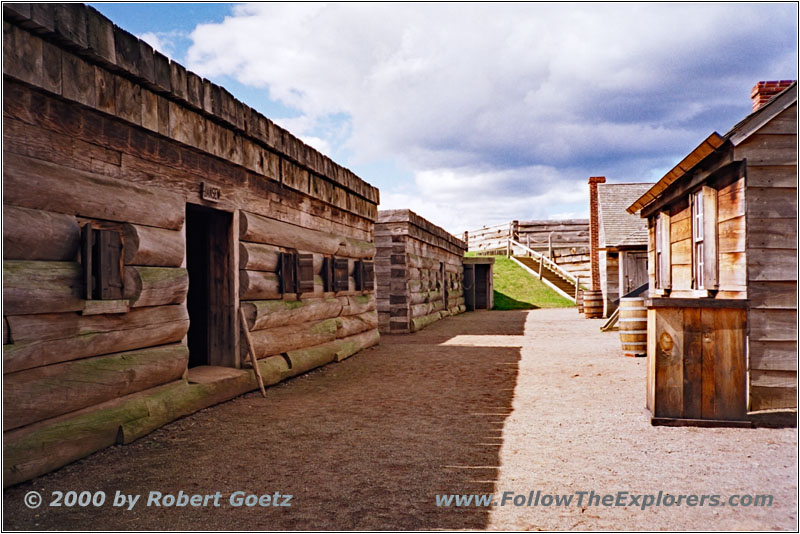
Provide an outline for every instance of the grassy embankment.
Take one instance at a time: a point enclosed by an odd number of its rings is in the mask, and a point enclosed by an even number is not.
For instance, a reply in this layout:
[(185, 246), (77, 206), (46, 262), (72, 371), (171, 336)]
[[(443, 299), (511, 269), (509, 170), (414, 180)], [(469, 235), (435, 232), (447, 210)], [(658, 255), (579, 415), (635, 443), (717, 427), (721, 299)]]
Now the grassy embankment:
[(494, 273), (494, 309), (501, 310), (570, 307), (575, 305), (557, 293), (538, 279), (532, 276), (511, 260), (503, 256), (495, 256)]

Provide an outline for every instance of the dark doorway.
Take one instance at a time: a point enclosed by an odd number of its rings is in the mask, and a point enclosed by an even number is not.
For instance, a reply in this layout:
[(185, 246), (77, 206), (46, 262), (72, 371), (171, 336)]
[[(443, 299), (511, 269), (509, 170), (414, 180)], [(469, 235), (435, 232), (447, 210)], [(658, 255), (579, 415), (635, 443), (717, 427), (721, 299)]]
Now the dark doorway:
[(475, 311), (475, 266), (472, 264), (464, 264), (463, 267), (464, 271), (462, 284), (465, 300), (466, 311)]
[(232, 214), (196, 205), (187, 204), (186, 217), (187, 268), (189, 276), (189, 287), (187, 303), (190, 320), (188, 335), (188, 345), (190, 352), (189, 367), (204, 365), (235, 366), (234, 343), (234, 324), (231, 258), (231, 235)]
[(488, 309), (488, 301), (489, 303), (488, 294), (489, 286), (488, 279), (489, 269), (488, 265), (476, 264), (475, 267), (475, 309)]

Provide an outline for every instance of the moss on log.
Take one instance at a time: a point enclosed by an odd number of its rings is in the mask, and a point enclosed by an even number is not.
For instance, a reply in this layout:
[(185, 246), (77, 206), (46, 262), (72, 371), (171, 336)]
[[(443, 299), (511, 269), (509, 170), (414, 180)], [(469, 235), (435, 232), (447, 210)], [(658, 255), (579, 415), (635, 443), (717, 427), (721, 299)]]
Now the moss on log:
[(72, 262), (34, 261), (3, 261), (3, 315), (39, 314), (59, 312), (79, 311), (84, 308), (83, 292), (84, 288), (81, 264)]
[(269, 300), (241, 302), (241, 306), (244, 311), (248, 329), (252, 331), (283, 326), (291, 324), (326, 319), (336, 317), (342, 312), (343, 305), (338, 298), (305, 298), (297, 301)]
[(67, 413), (179, 379), (186, 369), (189, 354), (186, 345), (177, 343), (152, 348), (89, 358), (22, 371), (5, 375), (3, 379), (4, 418), (3, 429), (8, 430)]
[(275, 273), (258, 271), (239, 270), (239, 282), (240, 300), (247, 300), (281, 299), (282, 295), (280, 291), (280, 286), (278, 278)]
[(410, 328), (411, 332), (415, 332), (420, 330), (428, 326), (433, 323), (442, 318), (442, 312), (438, 311), (422, 317), (412, 318), (410, 321)]
[(320, 321), (299, 323), (274, 328), (252, 331), (253, 349), (257, 358), (263, 358), (269, 356), (278, 355), (290, 351), (322, 344), (336, 339), (336, 334), (339, 324), (338, 319), (328, 319)]
[(151, 308), (138, 308), (124, 314), (93, 315), (85, 316), (73, 313), (14, 316), (7, 317), (15, 343), (3, 347), (3, 373), (9, 373), (46, 365), (88, 357), (161, 345), (180, 341), (188, 330), (189, 320), (185, 305), (171, 305)]

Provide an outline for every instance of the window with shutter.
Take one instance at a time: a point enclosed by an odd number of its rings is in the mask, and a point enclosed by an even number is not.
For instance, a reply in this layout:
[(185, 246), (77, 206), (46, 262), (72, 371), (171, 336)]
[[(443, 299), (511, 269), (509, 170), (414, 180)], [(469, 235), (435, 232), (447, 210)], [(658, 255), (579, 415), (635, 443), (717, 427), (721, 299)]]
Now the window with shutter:
[(281, 293), (297, 293), (297, 261), (296, 254), (287, 252), (282, 252), (280, 255), (280, 273)]
[(334, 266), (333, 270), (334, 280), (334, 291), (346, 291), (349, 289), (348, 270), (348, 260), (341, 258), (334, 258)]
[(88, 222), (82, 229), (82, 245), (81, 249), (86, 291), (85, 296), (87, 300), (115, 300), (122, 299), (123, 292), (122, 275), (122, 243), (120, 233), (114, 230), (94, 228), (92, 224)]
[(363, 264), (364, 285), (363, 289), (367, 291), (373, 291), (375, 286), (374, 265), (374, 261), (364, 261)]
[(314, 292), (314, 279), (313, 256), (312, 254), (297, 254), (297, 267), (298, 289), (300, 293)]

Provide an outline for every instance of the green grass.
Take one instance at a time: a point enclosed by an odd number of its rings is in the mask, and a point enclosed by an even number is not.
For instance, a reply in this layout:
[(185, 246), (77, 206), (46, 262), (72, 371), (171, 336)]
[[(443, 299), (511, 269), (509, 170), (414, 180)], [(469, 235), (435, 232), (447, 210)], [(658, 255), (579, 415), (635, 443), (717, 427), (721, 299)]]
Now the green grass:
[(510, 259), (502, 256), (495, 256), (494, 273), (494, 309), (501, 310), (571, 307), (575, 304), (557, 293), (538, 279), (528, 273)]

